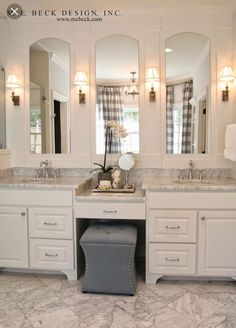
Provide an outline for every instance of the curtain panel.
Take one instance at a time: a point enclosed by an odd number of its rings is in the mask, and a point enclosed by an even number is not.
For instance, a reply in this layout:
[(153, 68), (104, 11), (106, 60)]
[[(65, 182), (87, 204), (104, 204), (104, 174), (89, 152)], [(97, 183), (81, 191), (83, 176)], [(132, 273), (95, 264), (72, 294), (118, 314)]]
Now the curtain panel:
[(174, 95), (174, 86), (167, 86), (166, 89), (166, 153), (170, 153), (171, 154), (173, 153), (174, 135), (174, 130), (173, 115)]
[(108, 147), (107, 149), (107, 153), (114, 154), (120, 153), (122, 152), (120, 139), (115, 136), (112, 132), (112, 130), (108, 131), (105, 125), (106, 121), (114, 121), (123, 126), (123, 117), (122, 94), (122, 87), (116, 86), (97, 86), (97, 102), (99, 119), (103, 122), (104, 128), (104, 138), (107, 138), (107, 143)]
[(182, 148), (181, 152), (184, 153), (191, 153), (192, 151), (192, 135), (191, 137), (192, 131), (192, 107), (189, 101), (193, 96), (193, 81), (191, 80), (184, 83), (183, 84), (183, 106), (182, 135)]

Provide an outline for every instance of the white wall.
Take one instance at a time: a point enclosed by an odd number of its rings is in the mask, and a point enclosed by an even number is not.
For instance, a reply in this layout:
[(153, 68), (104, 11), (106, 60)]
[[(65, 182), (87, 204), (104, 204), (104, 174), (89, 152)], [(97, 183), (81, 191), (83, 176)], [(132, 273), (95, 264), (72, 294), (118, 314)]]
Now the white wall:
[[(5, 62), (7, 70), (18, 74), (21, 79), (21, 106), (17, 109), (13, 109), (9, 100), (7, 104), (8, 111), (12, 110), (12, 114), (8, 116), (8, 126), (9, 144), (12, 150), (12, 166), (37, 166), (43, 157), (52, 160), (53, 165), (63, 167), (91, 167), (93, 162), (100, 159), (95, 154), (95, 42), (106, 35), (115, 34), (122, 34), (130, 36), (138, 40), (139, 45), (140, 137), (140, 154), (138, 164), (143, 167), (185, 167), (190, 157), (196, 161), (198, 167), (228, 167), (228, 161), (223, 160), (224, 138), (224, 130), (226, 125), (232, 122), (235, 109), (233, 105), (233, 97), (235, 100), (235, 89), (229, 102), (221, 103), (221, 91), (218, 85), (220, 69), (232, 58), (232, 17), (228, 10), (223, 7), (217, 8), (185, 8), (180, 8), (175, 12), (166, 10), (153, 10), (148, 13), (144, 14), (136, 8), (137, 12), (132, 8), (118, 17), (107, 18), (98, 23), (82, 23), (58, 22), (45, 18), (37, 19), (21, 17), (17, 20), (9, 20), (8, 44), (5, 51), (10, 53)], [(211, 127), (211, 153), (207, 155), (165, 155), (165, 55), (164, 51), (165, 39), (179, 32), (194, 32), (203, 34), (211, 40)], [(57, 37), (70, 43), (71, 63), (71, 127), (72, 153), (68, 155), (47, 155), (37, 156), (29, 154), (28, 122), (29, 118), (29, 45), (42, 38)], [(145, 75), (147, 68), (155, 65), (160, 73), (161, 81), (156, 103), (150, 103), (148, 96), (149, 90), (145, 88)], [(86, 71), (89, 77), (89, 86), (87, 94), (87, 101), (85, 105), (79, 105), (73, 82), (77, 70)]]
[[(234, 71), (235, 77), (236, 75), (236, 10), (233, 14), (233, 20), (232, 18), (233, 26), (232, 32), (233, 40), (233, 54), (232, 63), (233, 63), (232, 67)], [(233, 109), (234, 107), (233, 114), (233, 123), (236, 124), (236, 79), (233, 84), (232, 89), (230, 96), (232, 96), (233, 102)], [(232, 171), (232, 175), (236, 180), (236, 164), (235, 162), (231, 162)]]
[[(234, 72), (235, 78), (236, 76), (236, 10), (233, 14), (232, 24), (233, 24), (232, 34), (233, 38), (233, 65), (232, 67)], [(236, 78), (233, 84), (233, 92), (232, 92), (234, 108), (233, 115), (233, 123), (236, 123)]]
[(207, 95), (207, 92), (209, 92), (210, 80), (210, 56), (208, 48), (208, 46), (204, 51), (200, 59), (194, 72), (193, 78), (194, 82), (194, 92), (193, 96), (198, 100), (204, 96), (202, 95)]
[(67, 97), (69, 97), (69, 90), (70, 82), (68, 72), (59, 65), (54, 61), (52, 59), (50, 66), (50, 76), (51, 80), (50, 83), (51, 85), (50, 86), (52, 90), (57, 92)]

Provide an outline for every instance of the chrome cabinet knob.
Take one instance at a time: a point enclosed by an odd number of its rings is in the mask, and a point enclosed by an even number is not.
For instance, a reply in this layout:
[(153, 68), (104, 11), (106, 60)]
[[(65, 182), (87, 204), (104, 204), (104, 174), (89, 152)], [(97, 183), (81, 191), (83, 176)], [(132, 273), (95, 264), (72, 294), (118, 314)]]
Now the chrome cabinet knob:
[(206, 219), (205, 215), (204, 217), (203, 215), (201, 218), (202, 221), (205, 221)]

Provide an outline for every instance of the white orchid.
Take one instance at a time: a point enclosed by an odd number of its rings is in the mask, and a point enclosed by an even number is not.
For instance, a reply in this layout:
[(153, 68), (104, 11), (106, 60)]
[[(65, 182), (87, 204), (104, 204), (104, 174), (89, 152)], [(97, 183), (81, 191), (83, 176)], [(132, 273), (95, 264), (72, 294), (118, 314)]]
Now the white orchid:
[(105, 124), (106, 127), (110, 127), (114, 133), (115, 133), (116, 137), (121, 138), (125, 138), (128, 134), (126, 129), (118, 123), (116, 121), (112, 120), (113, 121), (106, 121)]

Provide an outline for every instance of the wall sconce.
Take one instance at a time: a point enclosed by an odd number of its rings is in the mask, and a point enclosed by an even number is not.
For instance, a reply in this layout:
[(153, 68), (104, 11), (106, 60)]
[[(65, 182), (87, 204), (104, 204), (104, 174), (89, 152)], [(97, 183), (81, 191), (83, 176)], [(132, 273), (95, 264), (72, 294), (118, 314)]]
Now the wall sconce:
[(7, 87), (12, 88), (12, 96), (11, 94), (12, 101), (15, 107), (20, 105), (20, 97), (19, 95), (15, 95), (15, 88), (19, 88), (20, 87), (17, 76), (14, 74), (10, 74), (7, 79), (6, 84)]
[(85, 93), (83, 93), (82, 88), (82, 86), (84, 86), (88, 84), (87, 79), (86, 73), (81, 71), (80, 72), (76, 72), (76, 75), (74, 81), (75, 86), (76, 84), (76, 89), (78, 93), (79, 97), (79, 103), (81, 104), (85, 104)]
[(149, 101), (151, 102), (155, 102), (156, 100), (156, 93), (155, 89), (159, 80), (156, 68), (152, 67), (153, 68), (149, 68), (147, 72), (147, 76), (146, 81), (148, 86), (150, 86), (151, 90), (149, 92)]
[(224, 66), (221, 72), (220, 76), (220, 80), (227, 83), (225, 85), (225, 90), (222, 90), (222, 101), (228, 101), (229, 99), (229, 91), (228, 82), (234, 80), (234, 75), (232, 70), (230, 66)]

